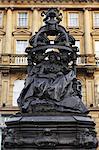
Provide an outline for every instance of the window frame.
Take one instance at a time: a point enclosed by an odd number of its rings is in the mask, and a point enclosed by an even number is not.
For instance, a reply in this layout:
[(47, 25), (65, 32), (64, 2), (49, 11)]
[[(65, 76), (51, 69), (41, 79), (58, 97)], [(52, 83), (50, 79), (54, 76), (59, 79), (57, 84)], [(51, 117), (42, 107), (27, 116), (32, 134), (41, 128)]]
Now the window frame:
[[(23, 53), (20, 51), (20, 53), (17, 53), (17, 41), (27, 41), (27, 46), (28, 46), (28, 40), (27, 39), (21, 39), (21, 40), (19, 39), (16, 40), (15, 47), (16, 47), (16, 54), (20, 55), (20, 54), (26, 54), (25, 51)], [(24, 50), (25, 50), (25, 49)]]
[[(21, 55), (17, 53), (16, 52), (16, 41), (19, 40), (25, 41), (26, 40), (27, 40), (29, 45), (29, 38), (31, 37), (27, 36), (26, 37), (20, 36), (21, 37), (17, 36), (15, 38), (14, 36), (13, 43), (13, 52), (11, 53)], [(27, 54), (25, 53), (24, 51), (23, 55)]]
[(80, 41), (80, 46), (79, 53), (81, 54), (85, 54), (84, 50), (84, 46), (82, 45), (84, 45), (84, 41), (83, 36), (77, 36), (73, 35), (73, 36), (75, 39), (75, 41)]
[(99, 93), (97, 87), (98, 89), (99, 83), (99, 75), (97, 74), (95, 75), (94, 84), (94, 89), (95, 101), (94, 100), (95, 104), (95, 107), (99, 108), (99, 98), (98, 100)]
[(97, 36), (92, 36), (92, 51), (93, 49), (92, 54), (96, 57), (94, 58), (98, 57), (95, 55), (95, 41), (99, 41), (99, 36), (95, 35)]
[[(74, 28), (79, 29), (80, 27), (80, 12), (76, 11), (68, 11), (67, 16), (67, 28), (71, 28), (69, 29)], [(71, 13), (74, 14), (72, 13), (78, 14), (78, 26), (70, 26), (69, 23), (69, 14)]]
[[(76, 46), (76, 41), (79, 41), (79, 47), (77, 46), (79, 48), (79, 52), (76, 53), (80, 54), (80, 52), (81, 50), (80, 50), (81, 49), (81, 40), (78, 39), (77, 40), (75, 40), (75, 46)], [(79, 48), (80, 47), (80, 48)]]
[(92, 15), (92, 23), (93, 29), (99, 29), (99, 26), (95, 26), (95, 24), (94, 19), (95, 21), (94, 16), (95, 14), (99, 13), (99, 11), (94, 11)]
[(3, 49), (3, 40), (1, 36), (0, 37), (0, 54), (2, 54), (4, 50)]
[(0, 27), (1, 28), (3, 28), (3, 24), (4, 18), (4, 13), (5, 12), (1, 11), (0, 12), (2, 16), (2, 21)]
[[(19, 96), (24, 86), (24, 84), (21, 90), (20, 89), (20, 93), (18, 90), (19, 93), (17, 94), (19, 94), (17, 98), (15, 99), (14, 98), (14, 85), (15, 81), (20, 81), (18, 80), (23, 81), (24, 81), (25, 84), (25, 80), (23, 79), (17, 79), (13, 81), (13, 91), (12, 98), (13, 96), (12, 101), (12, 107), (18, 107), (17, 100), (17, 99)], [(16, 102), (14, 101), (16, 100)]]
[(95, 52), (98, 52), (96, 51), (95, 50), (95, 42), (98, 41), (99, 43), (99, 39), (94, 39), (94, 45), (93, 43), (94, 47), (94, 53), (96, 58), (99, 58), (99, 56), (97, 56)]
[[(17, 11), (16, 18), (16, 28), (19, 29), (28, 29), (29, 27), (29, 11), (25, 11), (23, 10), (21, 11)], [(18, 17), (20, 13), (27, 13), (27, 26), (19, 26), (19, 17)]]

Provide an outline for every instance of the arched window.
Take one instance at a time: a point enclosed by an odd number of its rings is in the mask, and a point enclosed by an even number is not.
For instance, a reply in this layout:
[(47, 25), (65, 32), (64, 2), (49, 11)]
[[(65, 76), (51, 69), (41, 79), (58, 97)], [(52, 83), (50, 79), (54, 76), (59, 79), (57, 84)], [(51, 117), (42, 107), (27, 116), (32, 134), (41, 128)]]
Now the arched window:
[(16, 80), (14, 81), (13, 94), (13, 106), (17, 106), (17, 99), (19, 96), (24, 86), (24, 80)]

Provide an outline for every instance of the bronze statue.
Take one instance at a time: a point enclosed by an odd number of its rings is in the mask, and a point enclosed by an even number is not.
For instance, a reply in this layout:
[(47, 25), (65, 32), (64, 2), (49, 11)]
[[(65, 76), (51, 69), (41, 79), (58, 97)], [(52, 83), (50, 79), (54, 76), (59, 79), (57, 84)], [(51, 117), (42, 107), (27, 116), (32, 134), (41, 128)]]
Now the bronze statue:
[(90, 116), (88, 116), (88, 110), (82, 102), (81, 85), (80, 81), (76, 77), (76, 67), (77, 53), (78, 49), (75, 45), (75, 39), (67, 32), (63, 26), (59, 25), (61, 19), (61, 15), (57, 9), (51, 8), (46, 12), (41, 14), (46, 16), (44, 19), (45, 25), (39, 29), (39, 31), (33, 36), (31, 38), (29, 42), (31, 47), (26, 47), (26, 52), (28, 55), (28, 70), (27, 68), (28, 75), (25, 82), (25, 85), (18, 99), (18, 105), (20, 109), (19, 113), (11, 117), (6, 123), (7, 127), (5, 132), (4, 145), (4, 149), (7, 150), (11, 149), (20, 150), (45, 150), (61, 150), (81, 150), (96, 149), (97, 145), (96, 132), (95, 134), (94, 127), (95, 125)]
[[(28, 72), (28, 76), (25, 83), (25, 86), (21, 93), (19, 98), (18, 99), (18, 104), (20, 108), (22, 113), (31, 113), (35, 111), (54, 111), (85, 113), (89, 112), (82, 102), (81, 97), (81, 90), (78, 91), (79, 82), (76, 78), (75, 70), (75, 66), (74, 65), (77, 58), (77, 54), (76, 53), (78, 49), (74, 46), (75, 42), (74, 38), (66, 31), (64, 27), (58, 24), (61, 20), (61, 15), (57, 9), (51, 9), (46, 13), (46, 17), (44, 18), (45, 26), (41, 27), (37, 34), (31, 38), (29, 42), (32, 47), (29, 47), (25, 50), (28, 54), (28, 68), (30, 68)], [(55, 39), (53, 40), (53, 44), (50, 43), (49, 35), (50, 36), (55, 36)], [(55, 51), (46, 52), (49, 48), (54, 50)], [(69, 66), (70, 62), (72, 67)], [(42, 110), (40, 108), (42, 105)]]

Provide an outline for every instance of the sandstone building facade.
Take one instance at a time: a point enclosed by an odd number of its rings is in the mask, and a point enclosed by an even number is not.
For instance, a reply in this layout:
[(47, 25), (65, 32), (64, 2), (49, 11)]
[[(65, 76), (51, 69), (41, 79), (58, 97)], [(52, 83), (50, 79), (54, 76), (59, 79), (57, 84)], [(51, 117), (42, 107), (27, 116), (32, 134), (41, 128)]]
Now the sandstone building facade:
[[(74, 36), (76, 40), (76, 44), (80, 49), (78, 54), (77, 65), (77, 78), (81, 81), (82, 85), (82, 90), (83, 100), (86, 105), (89, 109), (91, 115), (96, 123), (96, 129), (98, 138), (99, 140), (99, 1), (97, 0), (0, 0), (0, 112), (1, 116), (0, 123), (0, 128), (4, 127), (3, 126), (3, 120), (8, 116), (14, 113), (18, 112), (17, 102), (16, 101), (19, 94), (24, 85), (24, 81), (26, 76), (27, 56), (24, 50), (28, 45), (28, 41), (33, 34), (38, 31), (38, 30), (43, 24), (44, 26), (43, 19), (41, 16), (41, 12), (49, 8), (57, 8), (62, 12), (63, 18), (61, 24)], [(0, 132), (0, 141), (2, 138), (2, 132)]]

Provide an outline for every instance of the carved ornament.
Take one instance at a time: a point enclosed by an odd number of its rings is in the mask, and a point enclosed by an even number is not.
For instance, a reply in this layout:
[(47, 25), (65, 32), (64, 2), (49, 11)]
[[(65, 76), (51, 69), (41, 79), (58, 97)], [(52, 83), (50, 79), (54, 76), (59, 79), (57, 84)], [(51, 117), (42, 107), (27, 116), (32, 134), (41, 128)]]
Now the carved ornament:
[(99, 28), (96, 29), (90, 33), (92, 36), (99, 36)]
[(33, 33), (26, 29), (17, 29), (17, 30), (12, 32), (12, 35), (17, 36), (25, 36), (23, 35), (27, 36), (31, 36), (32, 34)]
[(84, 32), (78, 29), (69, 29), (70, 34), (76, 36), (76, 35), (79, 36), (83, 36), (84, 34)]

